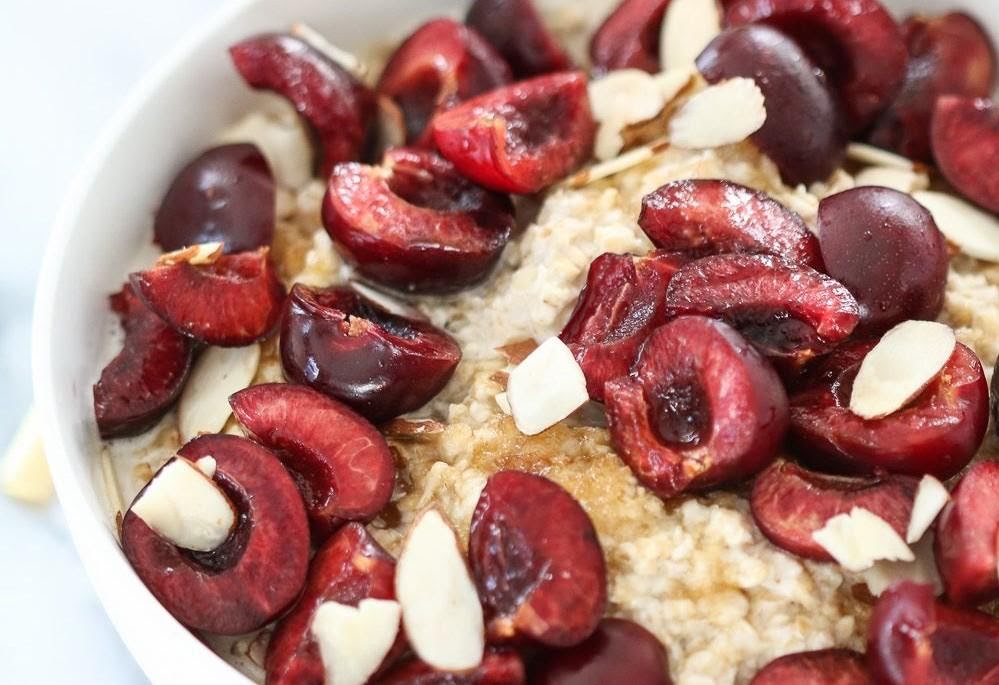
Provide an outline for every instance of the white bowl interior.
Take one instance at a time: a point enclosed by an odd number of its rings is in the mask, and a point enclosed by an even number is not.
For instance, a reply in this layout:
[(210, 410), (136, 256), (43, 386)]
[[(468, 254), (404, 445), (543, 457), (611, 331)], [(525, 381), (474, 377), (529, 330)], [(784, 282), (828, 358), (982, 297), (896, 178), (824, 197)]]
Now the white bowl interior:
[[(252, 33), (282, 29), (295, 19), (305, 20), (347, 50), (358, 50), (372, 40), (396, 36), (425, 18), (460, 7), (463, 0), (369, 0), (359, 3), (324, 0), (240, 0), (201, 27), (144, 81), (99, 141), (63, 209), (52, 236), (39, 287), (34, 330), (35, 395), (46, 430), (45, 441), (58, 491), (77, 547), (98, 594), (126, 644), (153, 682), (209, 682), (221, 685), (246, 683), (245, 679), (202, 644), (163, 609), (135, 576), (114, 539), (97, 458), (98, 444), (92, 417), (91, 386), (99, 374), (108, 320), (106, 296), (118, 288), (135, 257), (150, 241), (151, 216), (163, 191), (177, 169), (227, 125), (252, 108), (258, 96), (245, 87), (229, 63), (225, 47)], [(965, 9), (975, 15), (999, 39), (999, 17), (990, 0), (886, 0), (885, 4), (900, 14)]]

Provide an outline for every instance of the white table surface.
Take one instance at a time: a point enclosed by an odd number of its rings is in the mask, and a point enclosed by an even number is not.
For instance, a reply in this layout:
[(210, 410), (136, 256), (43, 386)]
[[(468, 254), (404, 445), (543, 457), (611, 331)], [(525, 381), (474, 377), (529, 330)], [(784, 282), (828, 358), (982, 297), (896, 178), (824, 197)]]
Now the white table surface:
[[(136, 81), (187, 30), (222, 4), (222, 0), (173, 0), (166, 4), (130, 0), (0, 0), (0, 185), (0, 312), (0, 447), (5, 446), (31, 399), (29, 358), (31, 311), (35, 282), (50, 224), (70, 181), (104, 123)], [(0, 682), (15, 684), (95, 683), (121, 685), (147, 682), (107, 620), (83, 572), (57, 505), (44, 509), (25, 507), (0, 496)]]

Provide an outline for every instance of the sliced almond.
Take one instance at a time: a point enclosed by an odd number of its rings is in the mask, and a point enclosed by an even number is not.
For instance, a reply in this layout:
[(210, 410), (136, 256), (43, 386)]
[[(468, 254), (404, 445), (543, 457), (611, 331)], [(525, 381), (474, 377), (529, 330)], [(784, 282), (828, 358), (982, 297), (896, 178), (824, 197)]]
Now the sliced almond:
[(413, 420), (398, 418), (391, 421), (383, 427), (383, 431), (387, 436), (397, 438), (414, 438), (440, 434), (445, 430), (444, 424), (432, 419), (425, 419)]
[(528, 338), (504, 345), (495, 349), (505, 356), (509, 363), (516, 365), (520, 363), (530, 355), (539, 345), (537, 341), (533, 338)]
[(663, 69), (673, 69), (692, 65), (704, 49), (721, 31), (721, 13), (715, 0), (672, 0), (668, 4), (661, 29), (660, 38), (660, 60)]
[(212, 551), (228, 538), (236, 519), (234, 508), (219, 487), (200, 469), (210, 465), (197, 465), (181, 457), (176, 457), (162, 468), (132, 505), (131, 510), (158, 534), (182, 548), (197, 551)]
[(854, 176), (855, 187), (866, 186), (879, 186), (894, 189), (908, 194), (929, 188), (929, 178), (924, 172), (885, 166), (872, 166), (862, 170)]
[(567, 188), (580, 188), (631, 169), (654, 158), (656, 154), (668, 149), (669, 143), (663, 139), (646, 145), (634, 148), (613, 159), (585, 168), (566, 179), (563, 183)]
[(0, 485), (7, 496), (32, 504), (43, 505), (51, 500), (53, 493), (53, 486), (45, 455), (35, 411), (31, 408), (23, 419), (21, 424), (4, 453), (0, 475)]
[(766, 119), (763, 94), (751, 78), (734, 78), (709, 87), (692, 96), (671, 119), (669, 127), (669, 139), (674, 146), (686, 149), (708, 149), (741, 142), (761, 128)]
[(589, 400), (584, 373), (569, 349), (558, 337), (553, 337), (543, 343), (526, 358), (511, 372), (507, 389), (507, 397), (517, 428), (526, 435), (535, 435), (563, 420)]
[(848, 514), (840, 514), (829, 519), (824, 527), (814, 532), (812, 537), (820, 545), (842, 566), (849, 571), (860, 572), (871, 568), (875, 562), (883, 560), (896, 561), (913, 561), (915, 557), (910, 549), (890, 524), (868, 510), (855, 506)]
[(156, 266), (170, 266), (186, 262), (194, 266), (212, 264), (222, 256), (224, 247), (221, 242), (209, 242), (190, 246), (161, 255), (156, 262)]
[(483, 611), (455, 532), (436, 509), (429, 509), (418, 518), (410, 531), (398, 560), (395, 578), (396, 595), (401, 607), (404, 627), (411, 646), (421, 660), (438, 669), (448, 671), (465, 671), (480, 665), (485, 645)]
[(906, 537), (906, 541), (910, 544), (919, 541), (930, 527), (950, 498), (949, 492), (941, 482), (931, 475), (925, 475), (920, 481), (915, 498)]
[(932, 321), (906, 321), (889, 330), (864, 358), (853, 384), (849, 408), (855, 414), (865, 419), (875, 419), (887, 416), (902, 408), (923, 390), (940, 372), (953, 353), (956, 342), (955, 334), (949, 326)]
[(418, 319), (426, 319), (426, 316), (417, 308), (378, 289), (370, 286), (360, 281), (352, 280), (349, 285), (356, 291), (364, 297), (370, 300), (390, 313), (399, 316)]
[(232, 411), (228, 401), (230, 395), (249, 386), (258, 371), (261, 351), (258, 343), (249, 346), (233, 348), (209, 347), (204, 350), (193, 367), (178, 404), (177, 413), (178, 428), (184, 443), (203, 433), (217, 433), (223, 429)]
[(855, 142), (849, 144), (847, 148), (847, 156), (850, 160), (869, 165), (888, 167), (905, 170), (912, 170), (923, 168), (911, 160), (886, 150), (868, 144)]
[(247, 142), (256, 145), (266, 159), (277, 183), (284, 188), (297, 189), (304, 187), (312, 178), (314, 152), (307, 128), (290, 105), (282, 100), (273, 101), (278, 114), (255, 112), (247, 115), (222, 132), (218, 139), (219, 143), (232, 143)]
[(494, 400), (502, 412), (507, 415), (512, 415), (512, 410), (509, 402), (507, 392), (501, 392), (494, 395)]
[(948, 194), (930, 191), (918, 191), (911, 195), (931, 213), (937, 226), (949, 242), (957, 246), (964, 254), (984, 261), (999, 262), (999, 219), (992, 215), (958, 198)]
[(325, 673), (325, 685), (364, 685), (379, 668), (392, 648), (398, 634), (401, 611), (397, 601), (367, 598), (360, 601), (356, 607), (331, 601), (323, 602), (315, 612), (311, 625), (311, 632), (318, 646)]
[(370, 70), (361, 60), (351, 53), (338, 47), (332, 43), (316, 30), (302, 22), (297, 22), (291, 25), (290, 33), (308, 43), (313, 47), (321, 52), (358, 79), (363, 81)]
[(936, 566), (933, 548), (933, 535), (929, 534), (911, 547), (914, 557), (914, 561), (878, 561), (870, 568), (860, 573), (872, 596), (878, 597), (887, 589), (898, 582), (907, 581), (931, 585), (938, 595), (942, 590), (942, 583)]

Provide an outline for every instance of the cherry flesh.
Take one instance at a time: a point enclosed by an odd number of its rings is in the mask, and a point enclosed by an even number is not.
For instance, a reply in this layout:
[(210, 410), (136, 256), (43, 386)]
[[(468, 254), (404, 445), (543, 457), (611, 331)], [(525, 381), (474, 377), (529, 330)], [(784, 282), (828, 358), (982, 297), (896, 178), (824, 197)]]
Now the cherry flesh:
[(532, 0), (475, 0), (466, 15), (466, 23), (485, 37), (505, 58), (518, 80), (552, 72), (565, 71), (572, 68), (572, 61), (546, 27)]
[(937, 100), (932, 121), (931, 135), (933, 154), (939, 168), (946, 178), (962, 195), (990, 211), (999, 213), (999, 176), (994, 162), (999, 156), (999, 106), (993, 100), (944, 96)]
[(623, 0), (604, 21), (593, 36), (590, 45), (590, 54), (594, 69), (598, 74), (626, 68), (634, 68), (653, 73), (660, 71), (660, 41), (661, 27), (669, 0)]
[(873, 685), (874, 681), (866, 669), (864, 655), (849, 649), (832, 648), (821, 650), (789, 654), (773, 660), (756, 674), (748, 685)]

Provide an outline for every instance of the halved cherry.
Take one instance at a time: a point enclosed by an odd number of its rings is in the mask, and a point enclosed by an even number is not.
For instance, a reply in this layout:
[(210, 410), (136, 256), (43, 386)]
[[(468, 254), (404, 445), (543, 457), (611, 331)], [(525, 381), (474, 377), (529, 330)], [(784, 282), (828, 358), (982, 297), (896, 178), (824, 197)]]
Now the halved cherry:
[(596, 631), (587, 640), (573, 647), (548, 652), (540, 658), (540, 666), (531, 670), (531, 682), (537, 685), (605, 685), (611, 683), (626, 683), (632, 685), (671, 685), (668, 657), (665, 647), (657, 637), (633, 621), (617, 618), (608, 618), (601, 621)]
[(508, 649), (498, 649), (490, 648), (486, 652), (480, 665), (470, 672), (458, 673), (439, 671), (414, 657), (403, 662), (377, 681), (379, 685), (523, 685), (525, 681), (525, 673), (523, 661), (516, 652)]
[(771, 254), (821, 271), (822, 267), (818, 241), (799, 216), (765, 193), (726, 180), (704, 179), (691, 179), (670, 182), (644, 197), (638, 222), (643, 231), (657, 247), (695, 257), (727, 253)]
[(934, 106), (938, 96), (948, 94), (970, 97), (988, 97), (992, 91), (995, 73), (995, 56), (989, 36), (973, 18), (961, 12), (953, 12), (938, 16), (914, 15), (901, 25), (910, 56), (905, 80), (898, 95), (888, 110), (881, 115), (867, 137), (875, 145), (895, 151), (911, 159), (932, 163), (930, 128)]
[(711, 84), (737, 77), (752, 78), (764, 94), (767, 117), (763, 126), (750, 137), (776, 164), (784, 181), (790, 185), (825, 180), (843, 162), (847, 138), (838, 104), (828, 85), (825, 75), (792, 39), (774, 28), (762, 24), (727, 29), (712, 41), (697, 59), (697, 68)]
[(269, 249), (265, 247), (256, 251), (223, 256), (213, 263), (196, 266), (186, 262), (154, 267), (148, 270), (131, 274), (131, 284), (149, 307), (178, 331), (200, 342), (220, 346), (243, 346), (265, 337), (273, 330), (279, 319), (286, 294), (269, 257)]
[(323, 222), (330, 235), (357, 265), (360, 272), (374, 280), (404, 290), (427, 292), (454, 291), (483, 280), (497, 262), (514, 226), (513, 208), (508, 198), (485, 190), (466, 180), (451, 163), (431, 152), (408, 148), (396, 148), (386, 152), (380, 168), (352, 163), (338, 165), (331, 176), (323, 206)]
[(230, 401), (235, 417), (251, 437), (275, 451), (296, 482), (304, 498), (313, 534), (321, 542), (346, 521), (366, 521), (377, 515), (389, 502), (395, 481), (395, 463), (387, 443), (375, 427), (340, 403), (303, 386), (274, 383), (251, 386), (231, 396)]
[(973, 465), (963, 476), (951, 494), (951, 500), (942, 511), (937, 523), (935, 542), (936, 560), (948, 599), (956, 604), (967, 605), (981, 604), (999, 598), (999, 461), (987, 461)]
[(281, 354), (285, 373), (289, 379), (309, 386), (345, 403), (372, 421), (381, 422), (423, 406), (439, 392), (451, 377), (461, 357), (461, 351), (454, 339), (427, 321), (408, 318), (392, 314), (350, 288), (341, 287), (319, 290), (296, 284), (292, 290), (281, 333)]
[(209, 149), (187, 164), (174, 178), (155, 215), (154, 228), (155, 240), (168, 252), (201, 243), (222, 242), (227, 253), (252, 250), (271, 244), (275, 221), (275, 184), (268, 163), (256, 146), (249, 144), (230, 144)]
[(999, 681), (999, 618), (978, 611), (957, 609), (936, 601), (931, 586), (902, 581), (883, 593), (875, 606), (869, 625), (867, 645), (868, 666), (877, 683), (896, 685), (993, 685)]
[(999, 156), (999, 106), (992, 100), (945, 96), (938, 99), (933, 115), (931, 135), (933, 154), (941, 171), (962, 195), (993, 212), (999, 212), (999, 174), (994, 163)]
[(769, 663), (754, 676), (749, 685), (873, 685), (874, 681), (866, 669), (864, 655), (849, 649), (831, 648), (821, 650), (789, 654), (778, 658)]
[(908, 54), (898, 25), (878, 0), (737, 0), (728, 6), (726, 18), (729, 25), (736, 26), (757, 22), (769, 24), (794, 38), (826, 74), (838, 91), (853, 131), (860, 130), (892, 101), (904, 78)]
[(285, 97), (314, 130), (322, 148), (321, 174), (325, 177), (336, 163), (358, 159), (375, 111), (375, 100), (372, 91), (324, 53), (298, 37), (285, 34), (261, 34), (235, 44), (229, 50), (233, 63), (245, 81), (253, 88), (271, 90)]
[(884, 187), (859, 187), (824, 198), (819, 205), (819, 241), (827, 272), (849, 289), (859, 304), (861, 320), (858, 328), (866, 332), (881, 332), (908, 319), (933, 320), (942, 310), (949, 260), (946, 242), (929, 212), (907, 194)]
[(591, 263), (586, 282), (572, 315), (559, 336), (573, 353), (584, 372), (590, 397), (603, 402), (605, 382), (628, 373), (641, 345), (652, 330), (666, 321), (664, 303), (667, 284), (672, 276), (686, 260), (681, 256), (663, 252), (655, 252), (645, 257), (605, 253)]
[(675, 315), (694, 314), (721, 318), (732, 325), (767, 356), (802, 362), (827, 351), (852, 333), (859, 319), (858, 303), (843, 285), (809, 267), (791, 263), (770, 255), (725, 254), (706, 257), (682, 267), (671, 281), (667, 291), (667, 311)]
[(727, 324), (703, 317), (682, 316), (656, 329), (646, 341), (635, 364), (632, 377), (620, 377), (605, 385), (605, 402), (613, 443), (622, 459), (631, 467), (639, 481), (663, 498), (736, 481), (757, 472), (773, 460), (788, 425), (787, 396), (774, 370), (745, 339)]
[(988, 388), (981, 364), (974, 352), (959, 343), (941, 373), (922, 393), (905, 407), (882, 419), (866, 420), (851, 412), (849, 407), (854, 379), (865, 356), (874, 342), (858, 342), (841, 347), (824, 360), (803, 379), (797, 391), (791, 395), (791, 431), (801, 456), (824, 467), (847, 473), (872, 473), (880, 470), (911, 475), (932, 474), (943, 480), (960, 471), (977, 452), (988, 424)]
[(502, 471), (491, 476), (481, 494), (472, 517), (469, 539), (470, 564), (487, 616), (487, 633), (491, 640), (502, 641), (523, 637), (551, 646), (563, 647), (577, 644), (591, 635), (602, 617), (607, 599), (605, 559), (598, 539), (589, 517), (576, 500), (558, 485), (543, 477), (516, 471)]
[(379, 93), (391, 97), (402, 109), (406, 125), (407, 143), (430, 144), (427, 126), (434, 114), (454, 106), (460, 102), (510, 82), (512, 78), (509, 67), (501, 56), (484, 37), (475, 30), (450, 19), (443, 18), (433, 20), (421, 26), (400, 45), (389, 60), (380, 78), (377, 88)]
[(468, 25), (478, 31), (503, 55), (518, 78), (526, 78), (552, 72), (564, 71), (572, 68), (572, 61), (546, 27), (532, 0), (476, 0), (469, 9), (465, 20)]
[(305, 581), (310, 550), (308, 524), (302, 501), (294, 482), (272, 452), (244, 438), (226, 435), (205, 435), (186, 444), (177, 454), (192, 461), (208, 456), (215, 458), (216, 470), (213, 479), (237, 510), (239, 520), (226, 542), (210, 552), (193, 552), (181, 549), (155, 532), (131, 509), (123, 516), (121, 532), (123, 551), (141, 580), (158, 600), (179, 621), (189, 628), (218, 634), (235, 635), (254, 631), (279, 616), (298, 596)]
[(268, 685), (322, 685), (327, 679), (318, 646), (310, 630), (313, 618), (321, 603), (330, 601), (357, 607), (362, 599), (395, 599), (394, 584), (395, 561), (359, 523), (349, 523), (342, 528), (322, 546), (311, 562), (305, 588), (295, 607), (277, 625), (268, 644), (265, 664)]
[(560, 72), (509, 85), (472, 99), (436, 116), (431, 123), (433, 138), (442, 155), (450, 160), (465, 175), (477, 183), (497, 191), (515, 193), (535, 193), (568, 175), (588, 159), (592, 152), (596, 128), (589, 104), (586, 76), (579, 72)]
[(627, 68), (634, 68), (653, 73), (660, 71), (659, 47), (661, 27), (669, 0), (622, 0), (613, 12), (608, 16), (597, 30), (590, 43), (590, 55), (595, 70), (600, 73)]
[(903, 476), (876, 476), (864, 479), (834, 476), (811, 471), (791, 462), (779, 460), (762, 472), (755, 480), (750, 499), (752, 515), (760, 530), (773, 544), (797, 555), (820, 561), (833, 561), (833, 557), (813, 537), (813, 533), (824, 527), (830, 518), (850, 512), (855, 506), (866, 509), (887, 522), (904, 538), (909, 523), (918, 482), (915, 478)]
[(105, 439), (142, 433), (165, 414), (178, 398), (190, 371), (194, 347), (190, 339), (178, 333), (144, 304), (128, 283), (122, 290), (109, 298), (112, 310), (119, 316), (125, 335), (121, 351), (102, 371), (99, 381), (93, 387), (94, 409), (97, 424), (101, 437)]

